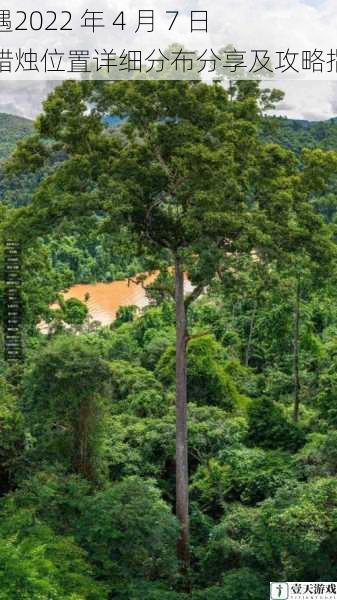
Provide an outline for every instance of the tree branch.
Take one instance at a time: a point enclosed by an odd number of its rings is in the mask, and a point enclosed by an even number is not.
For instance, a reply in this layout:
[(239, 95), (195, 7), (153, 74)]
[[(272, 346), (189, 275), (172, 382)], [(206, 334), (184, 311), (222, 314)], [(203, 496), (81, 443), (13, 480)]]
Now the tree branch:
[(202, 293), (205, 287), (205, 284), (198, 284), (194, 289), (186, 298), (185, 301), (185, 308), (187, 309), (193, 301), (195, 301)]
[(130, 284), (133, 283), (136, 285), (141, 285), (143, 289), (145, 289), (144, 282), (145, 281), (134, 279), (131, 276), (127, 278), (127, 284), (129, 288), (130, 286)]
[(186, 344), (187, 344), (191, 341), (198, 338), (206, 336), (212, 333), (211, 329), (203, 332), (191, 335), (192, 336), (187, 336), (186, 340)]
[(155, 282), (154, 282), (150, 284), (145, 288), (147, 290), (148, 288), (150, 295), (152, 291), (166, 294), (170, 296), (174, 301), (175, 297), (175, 293), (168, 287), (162, 284), (155, 284)]

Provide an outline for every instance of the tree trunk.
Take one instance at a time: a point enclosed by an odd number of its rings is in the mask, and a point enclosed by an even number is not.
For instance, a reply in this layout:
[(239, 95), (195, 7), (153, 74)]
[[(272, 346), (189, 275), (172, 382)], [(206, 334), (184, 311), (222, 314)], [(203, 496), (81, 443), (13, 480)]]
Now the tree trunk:
[(245, 366), (247, 367), (249, 366), (251, 349), (253, 333), (255, 324), (255, 319), (257, 308), (257, 302), (255, 302), (250, 321), (249, 335), (247, 343), (246, 351), (245, 356)]
[(293, 345), (293, 367), (294, 389), (294, 396), (293, 419), (296, 422), (298, 422), (299, 416), (300, 394), (300, 387), (299, 364), (299, 338), (300, 316), (300, 279), (298, 278), (297, 282), (294, 315), (294, 322)]
[(189, 568), (189, 507), (188, 484), (188, 453), (187, 430), (187, 383), (186, 360), (187, 329), (186, 308), (184, 298), (184, 275), (179, 258), (175, 258), (175, 296), (176, 318), (176, 514), (181, 526), (180, 535), (177, 546), (177, 553), (181, 566), (182, 573), (187, 577)]
[(80, 404), (77, 427), (76, 426), (75, 443), (75, 470), (89, 480), (93, 480), (93, 471), (91, 459), (92, 459), (89, 444), (89, 437), (92, 424), (91, 422), (92, 416), (91, 403), (92, 405), (91, 399), (83, 399)]

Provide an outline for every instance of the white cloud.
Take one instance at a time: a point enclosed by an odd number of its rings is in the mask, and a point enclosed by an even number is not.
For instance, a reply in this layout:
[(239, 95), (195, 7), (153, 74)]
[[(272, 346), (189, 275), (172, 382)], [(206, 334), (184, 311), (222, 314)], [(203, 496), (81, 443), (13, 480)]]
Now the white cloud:
[(283, 102), (279, 104), (278, 108), (275, 114), (286, 116), (290, 118), (313, 120), (325, 120), (337, 116), (337, 82), (331, 81), (314, 81), (300, 81), (286, 82), (274, 81), (273, 85), (278, 88), (282, 89), (285, 93), (285, 98)]
[[(314, 120), (325, 120), (337, 116), (337, 82), (325, 82), (301, 81), (287, 82), (273, 81), (272, 86), (285, 90), (285, 99), (278, 106), (274, 114), (285, 116), (290, 118)], [(33, 119), (41, 111), (41, 103), (53, 86), (53, 82), (13, 82), (0, 87), (0, 112), (5, 112)], [(268, 81), (266, 85), (270, 86), (272, 82)]]

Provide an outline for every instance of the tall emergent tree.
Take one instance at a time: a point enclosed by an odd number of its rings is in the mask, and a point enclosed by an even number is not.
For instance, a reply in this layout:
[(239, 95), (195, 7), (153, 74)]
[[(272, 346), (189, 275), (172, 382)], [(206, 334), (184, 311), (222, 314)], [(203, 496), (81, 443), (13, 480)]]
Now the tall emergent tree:
[[(208, 85), (200, 82), (154, 81), (120, 82), (67, 82), (54, 90), (44, 104), (44, 110), (36, 124), (37, 133), (33, 138), (20, 144), (11, 162), (11, 168), (21, 168), (22, 164), (38, 167), (56, 153), (63, 157), (37, 191), (32, 205), (16, 212), (16, 228), (23, 236), (42, 235), (62, 219), (95, 212), (101, 215), (102, 228), (114, 236), (122, 227), (141, 243), (142, 252), (151, 257), (154, 268), (165, 269), (174, 265), (176, 326), (176, 512), (181, 525), (178, 553), (184, 572), (189, 568), (189, 528), (186, 351), (188, 340), (188, 308), (219, 273), (232, 268), (232, 257), (253, 252), (259, 260), (279, 257), (282, 247), (286, 252), (311, 236), (312, 231), (319, 231), (328, 246), (328, 237), (320, 220), (316, 218), (308, 202), (311, 187), (302, 185), (307, 172), (291, 153), (274, 144), (263, 145), (257, 133), (262, 101), (268, 99), (255, 82), (238, 82), (229, 95), (219, 83)], [(191, 293), (185, 294), (185, 272), (195, 286)], [(121, 118), (120, 127), (111, 128), (109, 118), (113, 115)], [(313, 161), (310, 177), (321, 181), (321, 169), (317, 175)], [(331, 165), (335, 163), (331, 152), (328, 156)]]

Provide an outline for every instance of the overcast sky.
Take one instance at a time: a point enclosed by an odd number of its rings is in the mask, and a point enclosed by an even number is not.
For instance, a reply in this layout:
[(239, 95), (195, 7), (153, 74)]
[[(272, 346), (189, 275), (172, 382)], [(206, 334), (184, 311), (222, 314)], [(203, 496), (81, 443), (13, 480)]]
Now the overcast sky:
[[(282, 88), (286, 93), (285, 99), (279, 106), (275, 114), (287, 116), (291, 118), (301, 118), (311, 120), (324, 120), (333, 117), (337, 117), (337, 82), (325, 82), (303, 81), (285, 82), (275, 81), (272, 86)], [(41, 111), (41, 103), (52, 87), (52, 82), (37, 83), (31, 82), (13, 82), (0, 87), (0, 111), (33, 119)], [(270, 81), (265, 84), (270, 86)]]
[[(190, 46), (192, 41), (198, 47), (204, 44), (209, 48), (217, 49), (231, 42), (237, 49), (268, 48), (272, 51), (290, 49), (297, 51), (318, 48), (324, 49), (337, 48), (337, 0), (236, 0), (232, 2), (220, 0), (175, 0), (175, 7), (170, 0), (97, 0), (93, 3), (89, 0), (72, 0), (71, 8), (76, 24), (84, 7), (92, 10), (105, 9), (107, 15), (120, 9), (125, 11), (129, 23), (138, 13), (138, 9), (153, 9), (158, 16), (158, 29), (160, 33), (160, 42), (153, 36), (153, 47), (165, 47), (175, 40)], [(266, 85), (283, 89), (286, 93), (285, 99), (279, 106), (277, 113), (294, 118), (302, 118), (312, 120), (321, 120), (337, 116), (337, 68), (328, 80), (321, 80), (319, 75), (314, 74), (314, 78), (306, 80), (274, 80)], [(35, 81), (9, 82), (0, 80), (0, 111), (34, 118), (41, 108), (41, 102), (52, 87), (52, 82), (39, 82)], [(185, 34), (191, 10), (205, 10), (209, 11), (209, 30), (207, 41), (202, 36), (189, 38)], [(64, 0), (24, 0), (13, 0), (13, 9), (24, 9), (28, 14), (30, 10), (64, 10)], [(41, 31), (32, 37), (22, 32), (18, 44), (30, 44), (35, 48), (51, 47), (59, 41), (58, 35)], [(179, 8), (181, 17), (174, 34), (166, 32), (165, 11)], [(119, 34), (114, 31), (113, 42), (117, 45), (130, 44), (135, 42), (134, 30), (130, 27), (130, 38), (127, 32)], [(145, 45), (149, 43), (151, 34), (139, 32), (137, 40), (138, 45)], [(83, 30), (79, 29), (69, 34), (74, 43), (81, 44)], [(105, 28), (98, 42), (105, 43), (104, 35), (109, 35), (109, 29)], [(67, 39), (63, 36), (62, 43), (67, 45)]]

